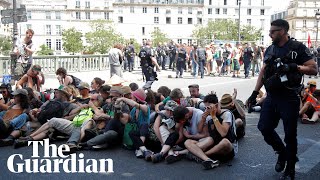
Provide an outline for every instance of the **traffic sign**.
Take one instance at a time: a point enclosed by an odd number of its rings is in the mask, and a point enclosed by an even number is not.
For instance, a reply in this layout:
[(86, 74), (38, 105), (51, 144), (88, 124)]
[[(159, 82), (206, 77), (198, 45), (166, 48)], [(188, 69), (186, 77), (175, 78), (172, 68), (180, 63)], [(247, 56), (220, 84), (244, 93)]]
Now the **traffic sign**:
[[(13, 23), (13, 17), (2, 17), (1, 19), (1, 23), (4, 24), (8, 24)], [(17, 23), (22, 22), (27, 22), (27, 16), (23, 15), (25, 16), (18, 16), (17, 19)]]
[(1, 16), (4, 17), (9, 17), (13, 16), (13, 10), (11, 9), (4, 9), (6, 10), (1, 10)]

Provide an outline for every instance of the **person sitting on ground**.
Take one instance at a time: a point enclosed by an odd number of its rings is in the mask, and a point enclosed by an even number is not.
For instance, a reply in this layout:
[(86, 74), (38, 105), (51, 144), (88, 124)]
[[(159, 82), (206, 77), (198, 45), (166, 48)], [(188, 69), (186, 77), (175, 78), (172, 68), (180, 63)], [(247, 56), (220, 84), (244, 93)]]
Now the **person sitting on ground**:
[(105, 82), (105, 81), (98, 77), (95, 77), (91, 83), (91, 87), (92, 89), (90, 93), (92, 94), (99, 93), (99, 89), (102, 87)]
[(131, 99), (132, 95), (132, 93), (131, 95), (132, 91), (130, 87), (128, 86), (123, 86), (121, 87), (122, 95), (122, 96), (126, 98)]
[(26, 89), (28, 93), (28, 97), (30, 105), (30, 109), (40, 108), (41, 107), (43, 103), (35, 93), (34, 90), (28, 87), (29, 88), (24, 88)]
[(45, 83), (45, 79), (43, 74), (41, 71), (41, 66), (37, 65), (33, 65), (27, 72), (26, 74), (22, 76), (20, 80), (17, 82), (16, 87), (18, 89), (23, 89), (21, 88), (29, 87), (39, 92), (41, 91), (41, 85)]
[(8, 110), (0, 112), (0, 147), (13, 145), (15, 139), (20, 137), (21, 135), (20, 129), (21, 131), (21, 129), (28, 119), (29, 103), (28, 98), (28, 94), (27, 90), (23, 89), (18, 89), (12, 93), (14, 100), (14, 101), (13, 105), (8, 108)]
[(200, 95), (199, 89), (199, 85), (197, 84), (192, 84), (188, 86), (190, 94), (190, 96), (188, 97), (195, 98), (199, 98), (203, 100), (205, 96), (201, 94)]
[(61, 67), (59, 68), (58, 68), (56, 72), (57, 78), (59, 80), (59, 84), (62, 85), (66, 86), (71, 84), (75, 86), (76, 87), (80, 86), (81, 80), (72, 75), (67, 74), (67, 70), (65, 68)]
[(111, 86), (107, 85), (103, 85), (99, 90), (99, 93), (103, 98), (105, 102), (108, 98), (110, 94), (110, 92)]
[(157, 92), (161, 94), (165, 97), (168, 97), (170, 95), (171, 91), (171, 89), (170, 89), (166, 86), (160, 86), (157, 91)]
[(129, 86), (131, 89), (131, 91), (135, 91), (135, 90), (139, 89), (139, 87), (137, 83), (135, 83), (133, 82), (129, 84)]
[(163, 104), (164, 106), (168, 100), (173, 100), (179, 104), (180, 106), (180, 99), (184, 97), (183, 94), (182, 90), (180, 88), (177, 88), (173, 89), (170, 93), (170, 95), (166, 97), (163, 101), (157, 104), (156, 104), (155, 108), (156, 112), (160, 112), (158, 111), (163, 110), (159, 108), (161, 107), (163, 108)]
[(301, 91), (301, 101), (300, 106), (299, 115), (302, 119), (305, 118), (310, 118), (312, 117), (315, 110), (314, 106), (311, 104), (316, 102), (314, 98), (312, 98), (312, 94), (316, 91), (316, 81), (312, 80), (311, 80), (306, 84), (308, 85), (306, 89), (303, 91)]
[(89, 84), (85, 82), (81, 82), (79, 86), (78, 85), (79, 94), (80, 92), (80, 97), (76, 98), (76, 101), (82, 104), (88, 104), (90, 100), (90, 89)]
[[(67, 86), (68, 90), (68, 91), (70, 94), (70, 102), (75, 102), (77, 98), (80, 98), (81, 96), (79, 90), (73, 85), (71, 84)], [(61, 85), (62, 87), (64, 86), (62, 85)]]
[[(11, 95), (12, 91), (11, 86), (10, 84), (1, 84), (0, 89), (0, 111), (3, 111), (8, 109), (12, 104), (11, 99), (12, 101), (12, 93)], [(1, 97), (2, 94), (2, 99)]]
[(304, 124), (313, 124), (319, 121), (320, 113), (320, 90), (315, 90), (312, 95), (309, 95), (310, 98), (312, 98), (312, 101), (305, 102), (307, 103), (305, 104), (309, 104), (310, 108), (313, 108), (314, 110), (313, 114), (312, 114), (311, 118), (310, 118), (306, 116), (301, 119), (301, 122)]

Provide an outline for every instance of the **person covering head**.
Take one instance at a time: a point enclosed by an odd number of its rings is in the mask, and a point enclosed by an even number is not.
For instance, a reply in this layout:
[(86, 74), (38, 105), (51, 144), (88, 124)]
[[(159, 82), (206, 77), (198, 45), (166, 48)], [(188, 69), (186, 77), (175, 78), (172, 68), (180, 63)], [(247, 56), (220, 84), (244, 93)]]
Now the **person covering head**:
[(121, 95), (122, 95), (122, 91), (120, 86), (112, 86), (110, 90), (110, 93), (117, 93)]
[(39, 65), (34, 65), (32, 68), (33, 71), (41, 72), (41, 66)]
[(78, 88), (79, 89), (81, 90), (86, 89), (90, 90), (90, 88), (89, 84), (85, 82), (81, 82)]
[(317, 85), (316, 81), (312, 80), (308, 81), (307, 85), (312, 86), (316, 86)]
[(142, 103), (146, 103), (145, 99), (146, 99), (147, 96), (144, 90), (142, 89), (137, 89), (136, 91), (132, 92), (133, 97), (137, 99), (138, 101)]
[(164, 109), (171, 111), (174, 111), (175, 108), (179, 106), (178, 105), (175, 101), (171, 100), (169, 100), (168, 102), (167, 100), (166, 106), (165, 104)]
[(27, 96), (28, 94), (27, 90), (23, 89), (19, 89), (15, 90), (14, 92), (11, 92), (13, 93), (11, 94), (15, 96), (20, 94), (23, 95)]
[(70, 98), (71, 94), (66, 90), (70, 88), (68, 88), (62, 85), (61, 84), (58, 88), (57, 90), (56, 88), (56, 90), (61, 92), (66, 95), (67, 98)]
[(121, 89), (123, 95), (130, 94), (131, 92), (131, 88), (128, 86), (122, 86)]
[(232, 103), (233, 102), (232, 97), (230, 94), (224, 94), (221, 99), (220, 102), (220, 104), (221, 108), (225, 108), (229, 107)]

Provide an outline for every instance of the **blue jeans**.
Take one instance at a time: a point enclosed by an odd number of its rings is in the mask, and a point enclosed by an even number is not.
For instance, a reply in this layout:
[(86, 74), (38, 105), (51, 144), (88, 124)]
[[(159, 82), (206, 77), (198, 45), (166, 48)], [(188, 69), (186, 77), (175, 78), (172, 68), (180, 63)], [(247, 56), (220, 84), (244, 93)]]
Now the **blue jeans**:
[(204, 70), (205, 64), (205, 60), (199, 60), (200, 71), (201, 77), (202, 79), (204, 76)]
[[(28, 115), (25, 113), (22, 114), (16, 117), (11, 120), (10, 121), (10, 125), (14, 128), (12, 129), (17, 130), (21, 129), (26, 122), (28, 118)], [(3, 121), (3, 119), (2, 119), (4, 115), (6, 112), (7, 111), (3, 111), (1, 112), (0, 113), (0, 120)]]
[(245, 77), (248, 77), (249, 76), (249, 72), (251, 67), (251, 63), (250, 59), (248, 59), (244, 58), (244, 62), (242, 63), (244, 63)]
[(196, 60), (192, 60), (192, 63), (193, 75), (195, 78), (198, 74), (198, 70), (199, 66), (195, 61)]

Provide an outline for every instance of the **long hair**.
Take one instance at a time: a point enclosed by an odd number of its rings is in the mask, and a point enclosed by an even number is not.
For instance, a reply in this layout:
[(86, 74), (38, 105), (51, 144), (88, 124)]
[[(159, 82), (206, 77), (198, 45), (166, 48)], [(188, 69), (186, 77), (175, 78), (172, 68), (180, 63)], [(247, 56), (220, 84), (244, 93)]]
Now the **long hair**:
[(26, 95), (18, 94), (19, 95), (15, 95), (19, 97), (19, 104), (22, 109), (28, 109), (29, 107), (29, 99)]

